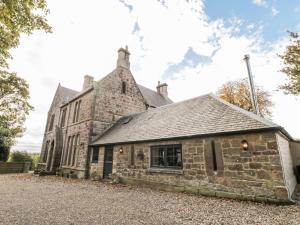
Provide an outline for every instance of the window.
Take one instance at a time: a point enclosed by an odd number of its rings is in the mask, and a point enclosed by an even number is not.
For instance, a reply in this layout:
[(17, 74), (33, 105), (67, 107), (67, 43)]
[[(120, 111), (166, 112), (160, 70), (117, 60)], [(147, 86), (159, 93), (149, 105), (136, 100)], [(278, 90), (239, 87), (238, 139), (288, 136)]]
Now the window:
[(126, 92), (126, 83), (124, 82), (122, 82), (122, 94), (125, 94)]
[(72, 160), (71, 165), (74, 166), (75, 164), (75, 159), (78, 147), (78, 141), (79, 135), (73, 137), (75, 138), (74, 144), (74, 148), (72, 154)]
[(132, 166), (134, 166), (135, 162), (135, 150), (133, 145), (132, 145), (130, 150), (130, 154), (129, 159), (131, 167)]
[(46, 144), (44, 151), (43, 159), (42, 162), (45, 163), (46, 163), (47, 159), (48, 152), (49, 144), (50, 141), (47, 141)]
[(76, 157), (74, 164), (74, 166), (78, 166), (78, 156), (79, 158), (78, 154), (79, 156), (80, 144), (80, 136), (81, 135), (77, 134), (77, 148), (75, 149), (77, 149), (75, 153), (74, 152), (75, 156), (73, 157)]
[(68, 156), (67, 165), (71, 165), (71, 161), (72, 153), (74, 145), (74, 136), (72, 136), (71, 139), (70, 145), (68, 153)]
[(181, 169), (182, 167), (182, 146), (180, 145), (164, 145), (162, 146), (152, 146), (151, 149), (151, 167), (168, 168)]
[(80, 121), (79, 120), (79, 115), (81, 103), (81, 100), (80, 100), (76, 102), (75, 105), (73, 119), (73, 123)]
[(55, 116), (55, 114), (54, 114), (52, 115), (51, 115), (49, 127), (48, 131), (52, 131), (53, 129), (54, 122)]
[(99, 152), (99, 148), (93, 148), (92, 154), (93, 152), (92, 157), (92, 163), (98, 163)]
[(60, 126), (63, 127), (65, 126), (66, 117), (66, 113), (67, 109), (66, 107), (64, 110), (63, 108), (62, 114)]
[(79, 120), (79, 115), (81, 103), (81, 99), (80, 101), (78, 101), (77, 111), (76, 118), (76, 122), (80, 121)]
[(67, 145), (65, 149), (66, 153), (65, 151), (63, 165), (67, 165), (68, 156), (70, 148), (71, 135), (70, 137), (69, 135)]
[(215, 173), (218, 169), (217, 162), (216, 153), (215, 146), (215, 142), (213, 141), (211, 141), (212, 156), (213, 160), (213, 171), (215, 171)]
[(77, 112), (78, 102), (76, 102), (75, 105), (73, 117), (73, 123), (77, 122), (76, 121), (76, 116)]

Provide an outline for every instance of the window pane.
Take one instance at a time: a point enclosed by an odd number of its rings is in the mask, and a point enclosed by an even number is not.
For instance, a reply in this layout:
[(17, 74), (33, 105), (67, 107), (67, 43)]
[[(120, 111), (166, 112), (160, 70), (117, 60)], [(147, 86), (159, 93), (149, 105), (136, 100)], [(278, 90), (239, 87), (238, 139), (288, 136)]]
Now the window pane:
[(98, 161), (99, 152), (99, 148), (94, 148), (93, 150), (92, 161), (93, 163), (97, 163)]
[(162, 148), (153, 148), (151, 152), (151, 165), (153, 166), (160, 167), (164, 166), (164, 149)]
[(167, 146), (151, 147), (151, 166), (156, 167), (175, 168), (180, 168), (182, 167), (181, 150), (181, 145), (165, 145)]

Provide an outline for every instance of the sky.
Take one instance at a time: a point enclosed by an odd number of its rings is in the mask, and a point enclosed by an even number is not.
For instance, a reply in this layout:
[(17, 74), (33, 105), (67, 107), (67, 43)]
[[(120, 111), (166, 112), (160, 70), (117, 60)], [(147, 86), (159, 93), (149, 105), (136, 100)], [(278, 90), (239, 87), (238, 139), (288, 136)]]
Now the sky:
[(131, 70), (137, 82), (154, 90), (159, 80), (168, 84), (169, 97), (175, 102), (217, 91), (224, 83), (247, 77), (246, 65), (243, 60), (244, 54), (249, 54), (255, 85), (260, 86), (271, 93), (274, 104), (272, 121), (284, 127), (294, 138), (300, 138), (299, 120), (300, 110), (300, 98), (284, 94), (277, 87), (286, 82), (286, 76), (279, 71), (283, 66), (278, 55), (282, 53), (289, 42), (287, 30), (300, 32), (300, 1), (290, 0), (225, 0), (122, 0), (47, 0), (50, 13), (47, 17), (54, 33), (47, 34), (38, 30), (29, 36), (22, 34), (19, 46), (11, 51), (13, 58), (10, 63), (10, 69), (30, 83), (31, 103), (36, 109), (28, 116), (26, 123), (27, 129), (22, 138), (19, 138), (12, 150), (40, 151), (48, 111), (58, 84), (76, 90), (81, 90), (84, 75), (88, 74), (99, 80), (116, 68), (117, 49), (128, 45), (130, 53)]

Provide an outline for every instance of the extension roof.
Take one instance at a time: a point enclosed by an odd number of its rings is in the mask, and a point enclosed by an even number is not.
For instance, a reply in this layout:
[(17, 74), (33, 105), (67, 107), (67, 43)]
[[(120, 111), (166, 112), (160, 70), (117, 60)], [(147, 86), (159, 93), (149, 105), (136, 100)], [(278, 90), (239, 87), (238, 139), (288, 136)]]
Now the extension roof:
[(244, 110), (225, 101), (212, 94), (208, 94), (199, 97), (176, 103), (170, 104), (156, 108), (150, 109), (144, 112), (126, 117), (121, 118), (109, 129), (92, 143), (93, 146), (98, 145), (102, 145), (122, 143), (128, 143), (148, 141), (152, 141), (201, 136), (208, 136), (250, 132), (273, 130), (284, 130), (282, 127), (255, 114)]

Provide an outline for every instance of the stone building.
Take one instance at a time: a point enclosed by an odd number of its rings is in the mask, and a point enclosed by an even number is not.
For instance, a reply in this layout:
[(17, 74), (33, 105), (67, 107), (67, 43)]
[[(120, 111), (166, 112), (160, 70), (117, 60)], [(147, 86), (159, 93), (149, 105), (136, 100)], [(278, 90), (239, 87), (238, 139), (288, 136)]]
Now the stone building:
[(272, 122), (230, 104), (213, 95), (209, 94), (177, 103), (173, 103), (168, 97), (167, 84), (158, 84), (156, 92), (151, 90), (136, 83), (130, 71), (129, 54), (127, 49), (120, 48), (118, 52), (117, 66), (112, 72), (97, 82), (92, 76), (85, 75), (82, 90), (79, 92), (65, 88), (59, 84), (48, 114), (41, 155), (41, 167), (50, 172), (57, 172), (63, 176), (95, 179), (112, 178), (116, 181), (132, 184), (145, 185), (167, 190), (183, 191), (207, 195), (262, 201), (285, 202), (291, 201), (296, 184), (296, 179), (293, 172), (293, 161), (290, 150), (291, 137), (283, 128)]

